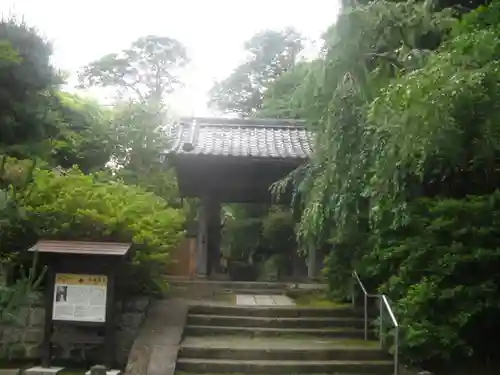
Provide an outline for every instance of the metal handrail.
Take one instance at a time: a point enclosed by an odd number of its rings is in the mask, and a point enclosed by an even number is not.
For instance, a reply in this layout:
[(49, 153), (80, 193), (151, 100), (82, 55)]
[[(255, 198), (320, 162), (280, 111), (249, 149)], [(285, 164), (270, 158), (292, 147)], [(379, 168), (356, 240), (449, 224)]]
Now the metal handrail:
[[(368, 298), (375, 298), (379, 299), (380, 307), (380, 345), (383, 349), (383, 316), (384, 306), (387, 310), (390, 318), (395, 330), (394, 337), (394, 375), (399, 375), (399, 325), (389, 301), (388, 297), (384, 294), (372, 294), (368, 293), (364, 285), (356, 271), (353, 271), (352, 276), (362, 291), (364, 298), (364, 339), (368, 341)], [(354, 286), (353, 284), (352, 297), (352, 302), (354, 308), (355, 306), (355, 295)]]
[[(368, 298), (378, 298), (378, 295), (370, 294), (367, 291), (364, 285), (356, 271), (354, 271), (353, 276), (357, 282), (363, 293), (364, 299), (364, 339), (368, 341)], [(355, 294), (353, 289), (352, 296), (352, 302), (354, 308), (355, 306)]]

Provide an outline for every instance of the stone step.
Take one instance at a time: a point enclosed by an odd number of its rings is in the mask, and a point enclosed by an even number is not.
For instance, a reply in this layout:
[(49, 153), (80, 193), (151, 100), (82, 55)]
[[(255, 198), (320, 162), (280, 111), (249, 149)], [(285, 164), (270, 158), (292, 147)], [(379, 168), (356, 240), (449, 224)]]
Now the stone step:
[(310, 361), (344, 360), (353, 361), (388, 360), (387, 355), (379, 350), (374, 348), (352, 347), (341, 347), (318, 350), (300, 349), (236, 349), (214, 348), (203, 348), (186, 346), (181, 349), (180, 358), (197, 358), (239, 360), (258, 360), (281, 361), (285, 360)]
[(230, 294), (237, 294), (258, 295), (285, 295), (286, 291), (282, 289), (246, 289), (242, 288), (244, 289), (236, 289), (238, 290), (230, 289), (223, 289), (222, 288), (221, 293)]
[(270, 337), (291, 336), (295, 337), (306, 336), (324, 337), (347, 338), (360, 339), (364, 337), (364, 333), (362, 329), (348, 328), (327, 329), (323, 328), (319, 329), (295, 328), (290, 328), (286, 329), (282, 328), (243, 327), (214, 326), (197, 325), (187, 325), (184, 330), (184, 334), (187, 336), (204, 336), (227, 335), (237, 335), (249, 337)]
[(260, 295), (236, 294), (236, 305), (239, 307), (249, 306), (252, 307), (257, 306), (264, 307), (264, 306), (268, 307), (283, 306), (294, 307), (296, 302), (287, 296), (282, 294), (272, 295)]
[(168, 276), (168, 281), (171, 286), (205, 286), (216, 287), (220, 289), (225, 289), (238, 290), (245, 289), (249, 290), (258, 289), (300, 290), (307, 290), (311, 291), (316, 290), (327, 290), (327, 284), (313, 283), (282, 282), (264, 281), (241, 281), (219, 280), (193, 279), (188, 279), (180, 277)]
[(331, 373), (354, 374), (390, 374), (393, 369), (393, 363), (390, 361), (342, 361), (338, 360), (320, 361), (265, 361), (267, 360), (244, 361), (217, 359), (205, 359), (181, 358), (177, 360), (176, 370), (194, 373), (200, 373), (264, 374), (321, 374)]
[(310, 361), (346, 360), (390, 360), (389, 356), (380, 349), (377, 341), (350, 340), (314, 339), (303, 340), (290, 338), (243, 338), (231, 336), (212, 337), (186, 338), (182, 343), (178, 358), (196, 358), (242, 360), (287, 360)]
[(221, 305), (199, 304), (194, 304), (189, 307), (189, 314), (206, 315), (241, 316), (266, 317), (281, 317), (285, 318), (300, 317), (362, 317), (363, 313), (359, 311), (355, 311), (349, 306), (341, 306), (334, 308), (319, 308), (280, 306), (261, 306), (241, 306)]
[(251, 282), (233, 281), (221, 280), (217, 281), (213, 280), (196, 280), (177, 279), (169, 277), (169, 283), (171, 286), (190, 287), (209, 287), (216, 288), (220, 290), (226, 289), (237, 290), (245, 289), (249, 290), (256, 289), (274, 289), (285, 290), (290, 287), (290, 283), (278, 282)]
[(188, 325), (209, 326), (243, 327), (274, 328), (311, 328), (315, 329), (319, 328), (346, 327), (363, 328), (364, 324), (363, 320), (358, 318), (342, 317), (278, 317), (266, 317), (219, 315), (209, 315), (195, 314), (189, 313), (187, 323)]

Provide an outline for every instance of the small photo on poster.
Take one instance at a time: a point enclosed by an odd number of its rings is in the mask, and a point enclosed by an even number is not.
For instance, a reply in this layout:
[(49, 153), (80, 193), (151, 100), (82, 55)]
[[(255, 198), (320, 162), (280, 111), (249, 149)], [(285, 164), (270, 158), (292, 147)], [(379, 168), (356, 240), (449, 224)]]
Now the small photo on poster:
[(68, 286), (66, 286), (56, 285), (56, 302), (67, 302)]

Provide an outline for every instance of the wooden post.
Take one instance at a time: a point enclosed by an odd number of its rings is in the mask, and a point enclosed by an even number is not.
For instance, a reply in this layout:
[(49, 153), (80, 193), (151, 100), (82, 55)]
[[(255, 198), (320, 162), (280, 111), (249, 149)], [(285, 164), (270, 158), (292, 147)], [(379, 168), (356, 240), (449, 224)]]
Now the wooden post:
[(220, 270), (220, 260), (221, 226), (221, 203), (211, 199), (207, 201), (207, 240), (208, 270), (208, 274), (213, 275), (218, 274)]
[(52, 334), (52, 316), (53, 304), (55, 281), (55, 273), (53, 267), (54, 266), (50, 260), (48, 266), (46, 278), (47, 282), (45, 290), (45, 305), (46, 309), (45, 314), (44, 331), (44, 335), (41, 352), (42, 358), (42, 367), (50, 367), (51, 364), (52, 350), (51, 338)]
[(317, 275), (317, 261), (316, 256), (317, 250), (314, 246), (309, 249), (308, 260), (308, 278), (311, 280), (315, 280)]
[(105, 331), (104, 344), (104, 348), (105, 352), (104, 356), (106, 365), (109, 369), (113, 368), (115, 360), (115, 343), (114, 339), (115, 323), (115, 277), (116, 271), (114, 267), (111, 267), (109, 271), (108, 278), (107, 290), (106, 309), (106, 315), (104, 331)]
[(207, 228), (206, 201), (202, 200), (199, 208), (198, 217), (198, 231), (197, 240), (196, 263), (197, 277), (204, 278), (207, 276)]

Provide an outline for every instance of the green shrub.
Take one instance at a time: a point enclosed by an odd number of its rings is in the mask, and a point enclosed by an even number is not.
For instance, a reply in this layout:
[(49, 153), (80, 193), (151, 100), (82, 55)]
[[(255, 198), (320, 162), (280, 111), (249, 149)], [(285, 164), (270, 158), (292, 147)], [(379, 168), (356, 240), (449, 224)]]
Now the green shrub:
[(262, 221), (260, 218), (254, 218), (240, 218), (228, 221), (224, 227), (222, 233), (222, 239), (225, 256), (231, 259), (253, 262), (253, 258), (257, 251), (261, 243)]
[(112, 241), (134, 243), (134, 252), (133, 261), (126, 274), (118, 283), (129, 292), (151, 292), (163, 287), (164, 283), (162, 276), (167, 263), (170, 249), (178, 244), (182, 235), (182, 229), (184, 218), (181, 211), (168, 207), (164, 200), (140, 188), (115, 182), (99, 182), (93, 175), (85, 175), (75, 169), (64, 174), (43, 170), (36, 171), (32, 183), (22, 196), (21, 201), (32, 224), (40, 237), (64, 240)]
[(263, 260), (260, 265), (259, 270), (259, 280), (264, 281), (272, 281), (279, 280), (280, 278), (287, 269), (288, 265), (287, 258), (287, 254), (282, 254), (278, 253), (272, 255), (268, 258)]
[(498, 317), (500, 312), (500, 207), (500, 190), (490, 195), (482, 196), (472, 196), (462, 199), (420, 199), (411, 206), (411, 221), (405, 228), (397, 230), (388, 229), (372, 235), (376, 246), (363, 258), (361, 270), (365, 278), (369, 278), (375, 284), (380, 283), (380, 291), (388, 294), (396, 303), (397, 315), (403, 328), (402, 350), (405, 357), (415, 362), (456, 359), (474, 354), (487, 357), (496, 355), (495, 334), (500, 328)]
[(264, 218), (262, 222), (262, 232), (263, 240), (271, 253), (290, 253), (291, 251), (295, 251), (296, 247), (295, 234), (295, 222), (291, 210), (274, 209), (266, 216)]

